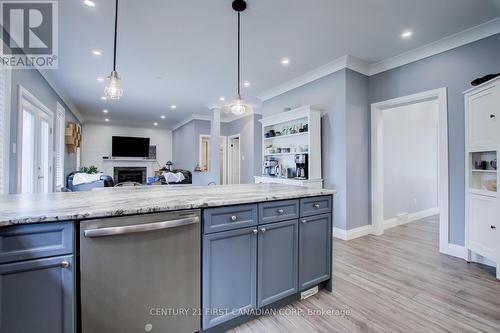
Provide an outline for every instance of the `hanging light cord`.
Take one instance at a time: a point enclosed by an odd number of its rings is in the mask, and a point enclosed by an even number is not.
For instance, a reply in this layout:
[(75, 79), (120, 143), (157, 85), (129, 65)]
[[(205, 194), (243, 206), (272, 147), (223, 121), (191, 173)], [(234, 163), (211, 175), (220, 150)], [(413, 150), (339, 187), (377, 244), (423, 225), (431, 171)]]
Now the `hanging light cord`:
[(115, 15), (115, 21), (114, 40), (114, 52), (113, 67), (113, 71), (116, 71), (116, 66), (117, 48), (117, 34), (118, 16), (118, 0), (116, 0)]
[(238, 90), (237, 88), (238, 94), (238, 98), (241, 99), (240, 86), (241, 86), (240, 81), (240, 12), (238, 12), (238, 51), (237, 62), (238, 70), (237, 68), (238, 84)]

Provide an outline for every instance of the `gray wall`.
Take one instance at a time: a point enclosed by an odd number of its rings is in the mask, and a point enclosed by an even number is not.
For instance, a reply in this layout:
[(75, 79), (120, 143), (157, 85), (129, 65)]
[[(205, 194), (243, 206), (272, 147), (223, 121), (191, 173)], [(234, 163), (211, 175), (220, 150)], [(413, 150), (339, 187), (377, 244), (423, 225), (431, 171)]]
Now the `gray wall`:
[[(11, 143), (17, 143), (18, 123), (18, 107), (19, 85), (23, 86), (26, 89), (38, 99), (47, 107), (54, 112), (54, 117), (56, 114), (57, 107), (56, 103), (58, 102), (66, 108), (66, 122), (79, 122), (76, 118), (70, 111), (67, 105), (61, 100), (57, 94), (37, 70), (27, 69), (22, 70), (12, 70), (11, 103)], [(16, 189), (17, 175), (17, 155), (12, 153), (12, 147), (10, 150), (10, 172), (9, 177), (10, 187), (10, 193), (15, 193)], [(65, 176), (76, 168), (76, 154), (69, 154), (65, 147)], [(57, 138), (54, 135), (54, 140)], [(55, 128), (55, 123), (53, 127)]]
[(500, 33), (490, 37), (395, 69), (378, 74), (369, 78), (369, 102), (373, 103), (420, 92), (443, 87), (447, 87), (448, 93), (449, 165), (449, 196), (450, 218), (449, 235), (450, 243), (464, 246), (465, 220), (464, 216), (465, 194), (465, 129), (464, 100), (462, 92), (471, 87), (469, 81), (487, 74), (500, 72)]

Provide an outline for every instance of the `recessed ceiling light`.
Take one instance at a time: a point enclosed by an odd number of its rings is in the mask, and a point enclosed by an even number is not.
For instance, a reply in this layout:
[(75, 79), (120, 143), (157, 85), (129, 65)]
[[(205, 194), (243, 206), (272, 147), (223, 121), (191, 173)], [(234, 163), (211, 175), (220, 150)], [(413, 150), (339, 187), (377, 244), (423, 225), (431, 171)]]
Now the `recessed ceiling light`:
[(225, 97), (220, 97), (219, 100), (220, 101), (222, 102), (225, 101)]
[(251, 85), (249, 81), (246, 81), (242, 84), (246, 87), (249, 87)]
[(110, 112), (106, 109), (103, 109), (103, 113), (107, 114), (108, 113)]
[(165, 119), (166, 118), (165, 115), (161, 115), (161, 119)]
[(171, 105), (171, 109), (175, 109), (178, 107), (175, 105)]
[(108, 118), (103, 119), (106, 121), (104, 122), (109, 122), (111, 120)]
[(158, 126), (158, 123), (156, 122), (155, 121), (154, 126)]
[(409, 30), (402, 32), (401, 35), (402, 38), (410, 38), (413, 34), (413, 32)]
[(84, 0), (84, 4), (89, 7), (95, 7), (95, 2), (90, 0)]
[(289, 65), (290, 61), (288, 58), (284, 58), (281, 60), (281, 64), (284, 65)]
[(106, 96), (102, 96), (101, 99), (101, 100), (105, 100), (103, 101), (107, 100), (107, 97)]
[(99, 50), (96, 49), (92, 50), (92, 54), (97, 56), (101, 56), (102, 54), (103, 53)]
[(104, 78), (100, 77), (98, 77), (97, 80), (99, 82), (103, 82), (104, 80)]

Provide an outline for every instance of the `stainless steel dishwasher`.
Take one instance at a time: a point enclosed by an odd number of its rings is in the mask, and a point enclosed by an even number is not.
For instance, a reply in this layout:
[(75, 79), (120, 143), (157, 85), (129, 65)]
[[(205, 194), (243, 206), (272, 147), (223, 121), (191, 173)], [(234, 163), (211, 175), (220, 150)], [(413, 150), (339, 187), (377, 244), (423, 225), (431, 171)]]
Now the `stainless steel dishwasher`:
[(200, 330), (200, 318), (198, 313), (200, 306), (200, 210), (185, 211), (99, 219), (80, 222), (81, 315), (82, 333), (121, 333), (158, 332), (165, 333), (196, 332)]

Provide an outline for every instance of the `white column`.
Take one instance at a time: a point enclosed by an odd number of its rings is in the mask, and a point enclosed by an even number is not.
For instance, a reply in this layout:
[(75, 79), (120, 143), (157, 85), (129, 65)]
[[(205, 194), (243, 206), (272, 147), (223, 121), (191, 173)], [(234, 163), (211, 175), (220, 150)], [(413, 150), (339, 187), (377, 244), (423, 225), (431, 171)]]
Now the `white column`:
[(211, 173), (216, 184), (219, 185), (222, 183), (220, 177), (220, 170), (221, 166), (220, 155), (220, 130), (221, 126), (220, 117), (220, 108), (212, 108), (211, 131)]

